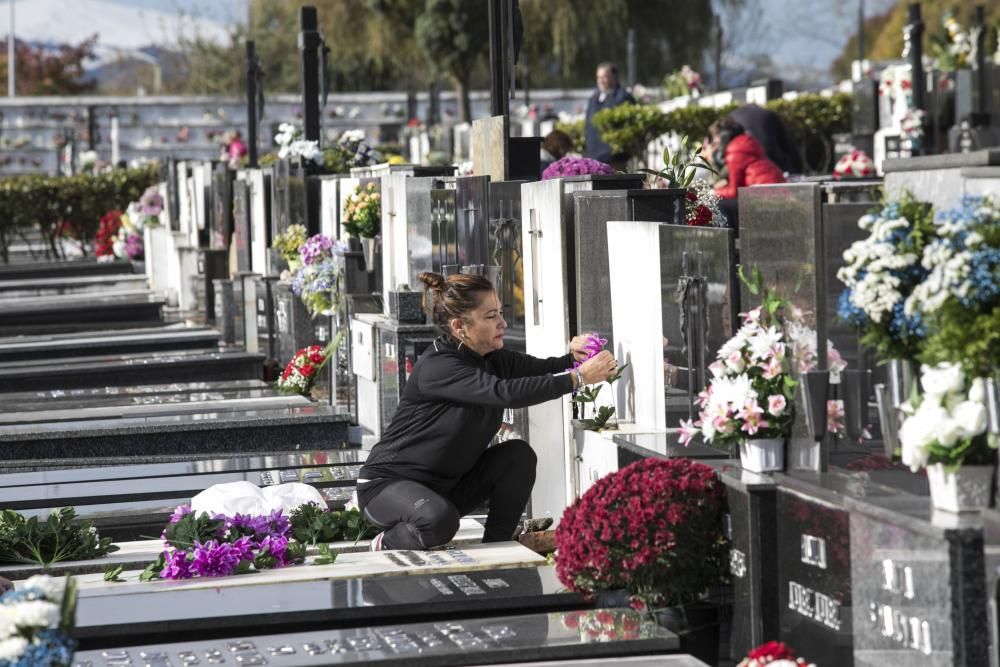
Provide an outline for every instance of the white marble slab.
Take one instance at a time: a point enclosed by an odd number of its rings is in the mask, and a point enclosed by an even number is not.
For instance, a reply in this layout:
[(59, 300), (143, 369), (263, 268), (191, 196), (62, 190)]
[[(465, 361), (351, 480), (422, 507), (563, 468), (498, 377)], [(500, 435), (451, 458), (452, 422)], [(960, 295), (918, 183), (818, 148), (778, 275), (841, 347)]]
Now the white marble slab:
[[(120, 549), (104, 558), (80, 561), (66, 561), (54, 564), (48, 571), (52, 574), (66, 572), (85, 573), (83, 572), (102, 573), (110, 565), (145, 563), (155, 561), (163, 549), (163, 540), (137, 540), (137, 541), (115, 543)], [(457, 535), (449, 542), (449, 546), (465, 546), (479, 543), (482, 539), (484, 530), (482, 524), (472, 518), (461, 518)], [(38, 566), (33, 564), (0, 566), (0, 575), (13, 580), (25, 579), (38, 571)], [(331, 552), (340, 554), (368, 551), (370, 540), (357, 541), (350, 540), (330, 543)], [(317, 549), (311, 548), (308, 553), (313, 556), (318, 553)]]
[(339, 184), (342, 179), (330, 177), (323, 177), (320, 182), (320, 232), (330, 238), (338, 238), (340, 214), (339, 193)]
[(622, 363), (629, 364), (622, 378), (613, 385), (617, 413), (620, 419), (654, 431), (666, 429), (663, 365), (663, 328), (661, 316), (662, 288), (661, 284), (659, 223), (635, 221), (610, 221), (608, 225), (608, 248), (610, 257), (629, 257), (628, 261), (613, 262), (610, 271), (613, 327), (615, 334), (615, 356)]
[(122, 573), (123, 582), (105, 582), (101, 573), (76, 576), (80, 597), (118, 596), (163, 591), (216, 589), (223, 587), (339, 579), (369, 578), (438, 572), (498, 569), (545, 565), (546, 559), (516, 542), (468, 545), (454, 550), (449, 549), (421, 552), (413, 552), (423, 560), (424, 564), (405, 562), (404, 552), (390, 551), (346, 553), (339, 555), (335, 563), (327, 565), (313, 565), (314, 556), (308, 557), (306, 564), (271, 570), (252, 574), (173, 581), (168, 580), (138, 581), (139, 569)]
[(267, 194), (264, 173), (261, 169), (250, 169), (239, 172), (249, 185), (250, 209), (250, 228), (251, 268), (254, 272), (267, 275), (270, 271), (268, 260), (267, 233), (268, 221), (266, 215), (266, 200)]
[(412, 167), (406, 170), (389, 171), (381, 175), (382, 217), (382, 244), (383, 296), (384, 310), (388, 315), (388, 292), (396, 290), (400, 284), (409, 282), (407, 232), (406, 234), (407, 212), (406, 200), (407, 182), (414, 177)]

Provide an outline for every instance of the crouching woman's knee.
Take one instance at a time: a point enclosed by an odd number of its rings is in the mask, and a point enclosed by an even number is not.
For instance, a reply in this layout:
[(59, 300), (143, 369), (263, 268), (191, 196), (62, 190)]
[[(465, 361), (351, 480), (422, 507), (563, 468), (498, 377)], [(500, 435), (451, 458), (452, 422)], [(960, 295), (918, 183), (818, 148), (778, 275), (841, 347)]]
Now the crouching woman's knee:
[(416, 509), (418, 515), (413, 523), (417, 530), (419, 540), (425, 549), (428, 549), (446, 544), (452, 540), (458, 531), (460, 519), (457, 509), (451, 502), (443, 498), (438, 497), (429, 500)]

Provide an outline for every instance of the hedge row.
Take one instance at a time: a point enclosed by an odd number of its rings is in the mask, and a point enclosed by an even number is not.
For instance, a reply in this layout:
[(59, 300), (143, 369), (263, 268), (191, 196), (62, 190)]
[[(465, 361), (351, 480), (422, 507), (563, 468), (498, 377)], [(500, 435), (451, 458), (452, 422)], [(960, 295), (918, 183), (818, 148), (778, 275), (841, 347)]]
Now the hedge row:
[(39, 175), (25, 175), (0, 179), (0, 259), (7, 261), (7, 248), (10, 241), (38, 229), (54, 250), (56, 237), (63, 235), (85, 242), (92, 240), (97, 230), (100, 218), (110, 209), (124, 210), (130, 202), (138, 200), (144, 191), (158, 181), (158, 171), (154, 165), (131, 169), (120, 169), (95, 175), (82, 174), (66, 177)]
[[(615, 151), (640, 160), (644, 159), (647, 146), (658, 137), (669, 132), (685, 135), (697, 142), (707, 135), (710, 124), (732, 111), (738, 105), (732, 104), (718, 108), (691, 106), (665, 112), (652, 105), (624, 105), (598, 112), (593, 121), (604, 139)], [(850, 131), (851, 98), (848, 94), (839, 93), (829, 97), (813, 94), (802, 95), (792, 100), (774, 99), (764, 105), (782, 117), (808, 171), (827, 173), (832, 169), (832, 134)]]

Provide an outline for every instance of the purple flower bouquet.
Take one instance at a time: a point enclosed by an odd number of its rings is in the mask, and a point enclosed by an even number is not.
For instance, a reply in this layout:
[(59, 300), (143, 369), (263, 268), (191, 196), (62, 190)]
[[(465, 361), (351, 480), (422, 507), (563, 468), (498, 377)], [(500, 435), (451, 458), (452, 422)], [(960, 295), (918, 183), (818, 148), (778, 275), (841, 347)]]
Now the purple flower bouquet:
[(542, 180), (546, 180), (554, 178), (595, 174), (602, 174), (609, 175), (615, 173), (614, 169), (607, 164), (593, 159), (582, 157), (574, 157), (566, 156), (550, 165), (543, 171)]

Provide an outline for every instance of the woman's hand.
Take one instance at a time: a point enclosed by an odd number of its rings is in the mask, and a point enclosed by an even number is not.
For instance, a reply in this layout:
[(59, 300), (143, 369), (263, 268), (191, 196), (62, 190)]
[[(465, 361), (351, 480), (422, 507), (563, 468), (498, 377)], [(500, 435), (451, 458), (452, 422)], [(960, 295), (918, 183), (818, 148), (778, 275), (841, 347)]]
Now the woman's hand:
[(618, 370), (618, 365), (616, 361), (609, 351), (605, 350), (580, 365), (579, 370), (584, 384), (592, 384), (605, 381), (616, 374)]

